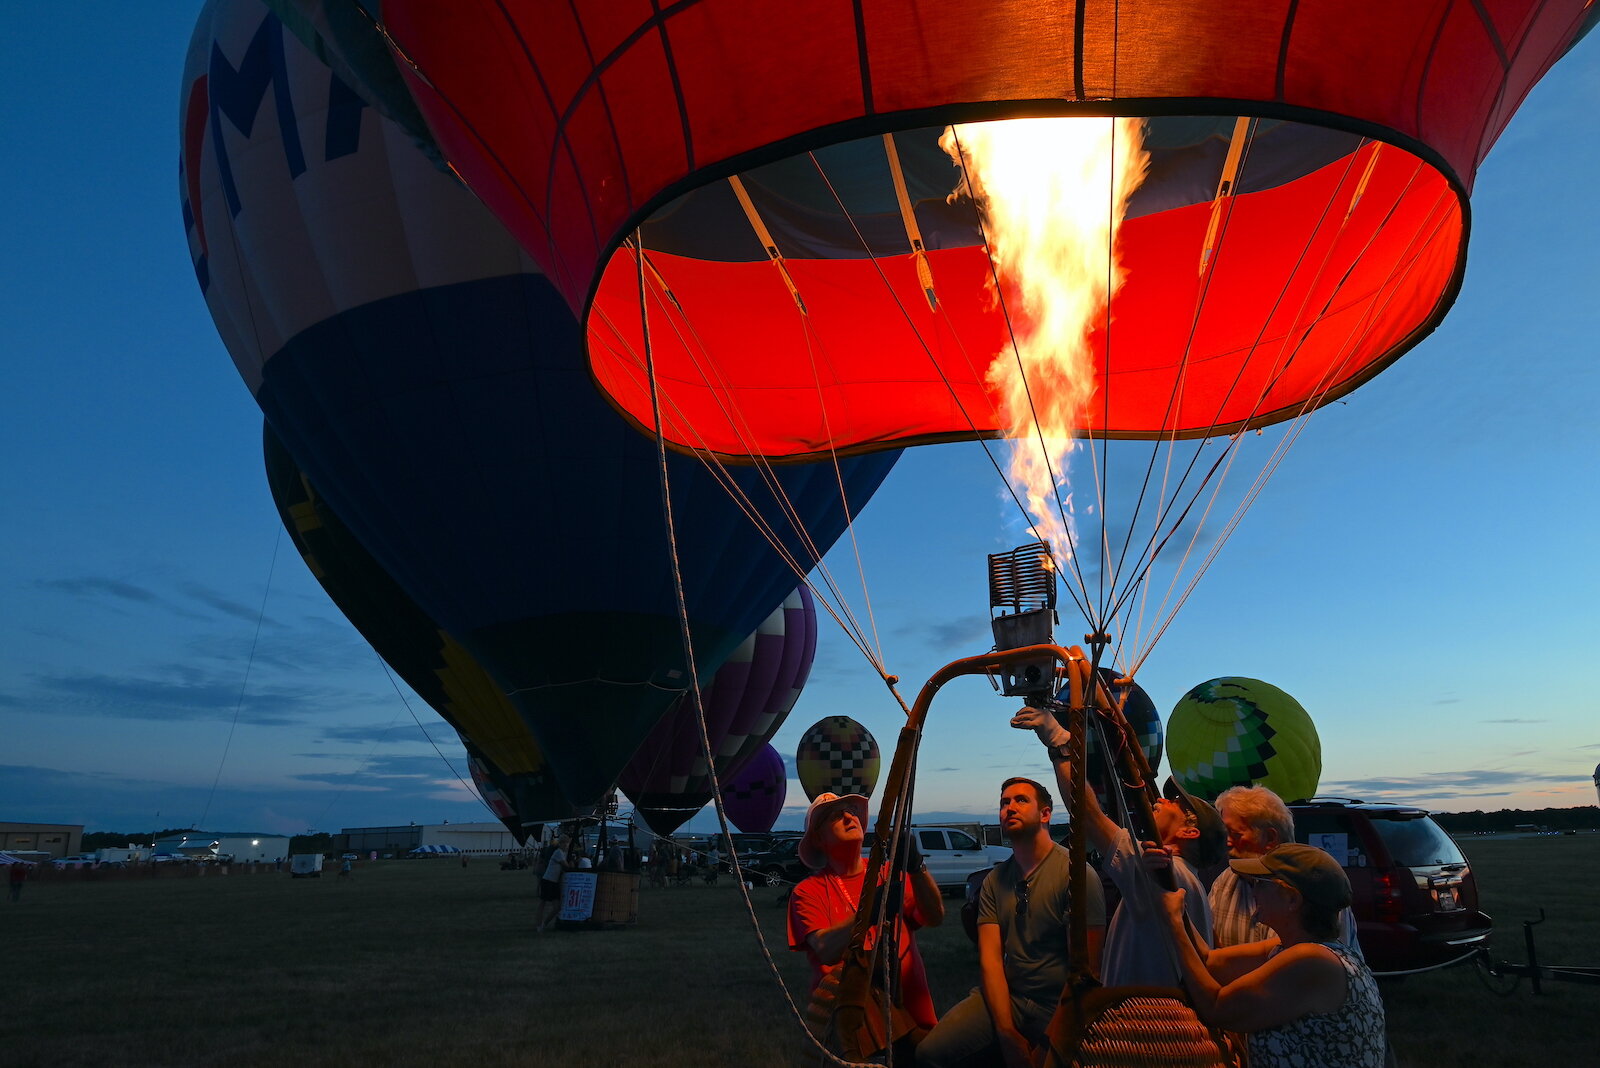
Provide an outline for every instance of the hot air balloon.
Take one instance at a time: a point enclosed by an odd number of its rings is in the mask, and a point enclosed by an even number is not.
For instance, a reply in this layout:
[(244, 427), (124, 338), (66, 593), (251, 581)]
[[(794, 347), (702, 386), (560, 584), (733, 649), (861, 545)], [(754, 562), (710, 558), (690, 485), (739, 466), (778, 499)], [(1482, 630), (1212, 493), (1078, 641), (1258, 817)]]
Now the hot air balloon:
[[(296, 10), (317, 13), (341, 55), (374, 57), (373, 38), (388, 42), (390, 60), (353, 61), (381, 92), (399, 72), (442, 155), (539, 263), (581, 324), (593, 379), (624, 417), (683, 451), (719, 458), (810, 459), (923, 442), (1032, 434), (1033, 421), (1099, 441), (1144, 439), (1178, 455), (1169, 483), (1141, 461), (1132, 517), (1106, 516), (1086, 558), (1058, 549), (1084, 594), (1081, 609), (1126, 672), (1143, 661), (1129, 617), (1158, 558), (1178, 557), (1248, 430), (1295, 420), (1365, 383), (1431, 332), (1453, 301), (1464, 271), (1469, 194), (1477, 167), (1537, 77), (1600, 18), (1585, 0), (1513, 0), (1495, 7), (1316, 0), (1267, 4), (1243, 33), (1231, 7), (1168, 0), (1095, 9), (1027, 0), (919, 2), (911, 33), (903, 4), (872, 0), (825, 9), (712, 1), (634, 11), (596, 0), (555, 8), (535, 0), (386, 1), (351, 19), (344, 0), (291, 0)], [(1074, 338), (1083, 359), (1069, 370), (1023, 371), (1028, 413), (994, 376), (1049, 318), (1030, 298), (1031, 271), (1006, 259), (1011, 235), (1057, 231), (1012, 203), (982, 147), (1009, 126), (1027, 147), (1056, 151), (1083, 131), (1082, 118), (1107, 146), (1082, 201), (1107, 205), (1105, 225), (1083, 240), (1108, 278), (1062, 281), (1060, 292), (1086, 295)]]
[(180, 191), (195, 273), (216, 324), (247, 385), (291, 455), (361, 544), (415, 604), (493, 678), (574, 807), (596, 804), (664, 711), (691, 686), (674, 583), (681, 576), (698, 672), (705, 679), (789, 592), (885, 474), (892, 459), (734, 473), (676, 455), (667, 460), (677, 552), (670, 554), (657, 448), (596, 393), (582, 358), (582, 332), (553, 286), (469, 192), (285, 30), (276, 16), (251, 0), (215, 0), (204, 7), (187, 57), (182, 90)]
[(301, 556), (332, 601), (397, 674), (459, 733), (468, 749), (474, 782), (495, 814), (521, 839), (527, 832), (522, 827), (573, 815), (573, 807), (562, 795), (542, 753), (514, 707), (488, 675), (454, 639), (426, 616), (365, 550), (296, 465), (269, 426), (265, 426), (263, 440), (268, 485), (286, 529)]
[[(724, 785), (769, 741), (791, 711), (809, 674), (817, 643), (817, 616), (809, 592), (802, 585), (731, 654), (702, 691), (706, 734), (712, 747), (717, 775)], [(671, 834), (712, 799), (712, 782), (704, 761), (700, 715), (692, 697), (687, 695), (680, 704), (663, 718), (624, 770), (618, 784), (636, 806), (636, 815), (660, 835)]]
[[(738, 0), (626, 7), (599, 0), (552, 5), (534, 0), (388, 0), (362, 8), (386, 41), (442, 156), (535, 258), (582, 325), (592, 377), (623, 417), (681, 450), (710, 460), (801, 461), (927, 442), (1005, 437), (1015, 441), (1031, 522), (1089, 625), (1090, 662), (1134, 674), (1218, 546), (1194, 529), (1253, 430), (1284, 424), (1260, 452), (1264, 479), (1305, 414), (1357, 389), (1427, 336), (1455, 300), (1465, 265), (1469, 196), (1478, 166), (1538, 77), (1600, 17), (1589, 0), (1506, 0), (1495, 5), (1367, 0), (1273, 0), (1252, 6), (1152, 0), (1135, 4), (865, 0), (833, 6), (752, 4)], [(1146, 459), (1090, 467), (1101, 499), (1108, 470), (1132, 471), (1131, 517), (1111, 517), (1100, 500), (1080, 542), (1060, 476), (1070, 437), (1094, 439), (1097, 460), (1118, 440), (1146, 441)], [(1139, 622), (1153, 565), (1185, 562), (1198, 546), (1196, 573), (1153, 599), (1159, 619)], [(1077, 711), (1097, 687), (1093, 674), (1070, 667)], [(904, 792), (900, 756), (881, 819)], [(1258, 479), (1223, 525), (1225, 534), (1261, 487)], [(912, 749), (921, 721), (908, 724), (901, 753)], [(336, 0), (300, 0), (305, 8), (349, 6)]]
[(1211, 801), (1227, 787), (1252, 784), (1269, 787), (1288, 802), (1314, 797), (1321, 772), (1320, 740), (1310, 716), (1292, 696), (1276, 686), (1251, 678), (1223, 677), (1203, 682), (1186, 693), (1175, 706), (1167, 727), (1168, 758), (1174, 776), (1190, 793)]
[(724, 789), (724, 805), (728, 819), (741, 831), (747, 833), (763, 833), (769, 831), (781, 813), (787, 792), (787, 772), (781, 755), (769, 744), (765, 744), (734, 776)]
[[(873, 0), (828, 10), (710, 2), (628, 15), (599, 0), (557, 10), (533, 0), (476, 0), (446, 7), (417, 0), (385, 0), (382, 28), (441, 151), (540, 262), (590, 331), (595, 373), (621, 408), (649, 426), (648, 396), (618, 335), (638, 340), (636, 228), (677, 305), (716, 336), (654, 338), (651, 353), (682, 407), (674, 429), (713, 451), (800, 455), (831, 448), (971, 435), (951, 390), (986, 431), (983, 387), (953, 348), (929, 354), (915, 338), (947, 340), (935, 319), (941, 308), (975, 336), (1002, 311), (976, 308), (990, 272), (976, 220), (941, 211), (952, 165), (932, 142), (944, 125), (1021, 116), (1119, 113), (1152, 118), (1152, 177), (1123, 234), (1129, 277), (1116, 305), (1118, 390), (1088, 412), (1096, 435), (1217, 433), (1269, 423), (1351, 390), (1411, 346), (1439, 320), (1458, 286), (1465, 247), (1465, 200), (1477, 166), (1531, 84), (1597, 17), (1584, 0), (1513, 0), (1494, 9), (1335, 0), (1268, 4), (1241, 34), (1233, 9), (1172, 0), (1085, 12), (1080, 5), (940, 0), (918, 4), (915, 35), (907, 35), (901, 5)], [(796, 353), (807, 331), (828, 337), (832, 394), (894, 398), (818, 419), (820, 400)], [(747, 387), (748, 429), (711, 409), (710, 392)], [(764, 332), (759, 358), (738, 340), (781, 317), (807, 328)], [(725, 378), (693, 372), (685, 345), (716, 361)], [(1178, 373), (1187, 380), (1179, 403), (1169, 403)], [(1199, 297), (1216, 313), (1191, 317)]]
[(847, 716), (830, 716), (820, 720), (803, 732), (796, 751), (796, 772), (803, 789), (811, 801), (823, 793), (870, 795), (877, 782), (880, 768), (880, 753), (877, 741), (865, 726)]

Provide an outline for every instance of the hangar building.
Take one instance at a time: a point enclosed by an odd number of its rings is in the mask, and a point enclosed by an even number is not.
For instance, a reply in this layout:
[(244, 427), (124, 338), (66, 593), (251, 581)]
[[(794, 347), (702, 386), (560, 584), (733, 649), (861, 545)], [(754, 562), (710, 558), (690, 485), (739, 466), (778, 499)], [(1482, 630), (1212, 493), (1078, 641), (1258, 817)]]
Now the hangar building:
[(64, 825), (12, 822), (0, 822), (0, 851), (38, 851), (48, 853), (53, 859), (78, 854), (81, 850), (84, 825)]

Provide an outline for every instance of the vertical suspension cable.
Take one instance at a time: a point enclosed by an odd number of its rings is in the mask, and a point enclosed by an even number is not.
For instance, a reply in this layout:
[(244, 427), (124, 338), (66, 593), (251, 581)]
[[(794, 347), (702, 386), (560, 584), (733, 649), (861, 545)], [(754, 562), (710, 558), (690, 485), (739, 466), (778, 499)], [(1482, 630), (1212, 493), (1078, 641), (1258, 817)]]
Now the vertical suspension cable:
[[(672, 509), (669, 471), (659, 388), (650, 341), (644, 262), (642, 254), (636, 259), (643, 351), (650, 390), (657, 451), (658, 477), (679, 628), (692, 693), (696, 706), (696, 721), (702, 753), (712, 787), (712, 798), (720, 831), (729, 848), (730, 864), (735, 872), (740, 871), (736, 844), (731, 837), (719, 779), (712, 754), (687, 611), (686, 597)], [(741, 877), (738, 882), (750, 924), (775, 980), (784, 994), (792, 1016), (819, 1052), (833, 1062), (848, 1068), (882, 1068), (872, 1063), (844, 1061), (825, 1048), (811, 1033), (783, 982), (781, 974), (767, 946), (744, 881)]]
[(281, 524), (277, 524), (277, 531), (272, 552), (267, 579), (260, 606), (234, 712), (221, 757), (200, 818), (194, 828), (203, 830), (236, 732), (249, 680), (258, 646), (277, 558), (284, 530)]

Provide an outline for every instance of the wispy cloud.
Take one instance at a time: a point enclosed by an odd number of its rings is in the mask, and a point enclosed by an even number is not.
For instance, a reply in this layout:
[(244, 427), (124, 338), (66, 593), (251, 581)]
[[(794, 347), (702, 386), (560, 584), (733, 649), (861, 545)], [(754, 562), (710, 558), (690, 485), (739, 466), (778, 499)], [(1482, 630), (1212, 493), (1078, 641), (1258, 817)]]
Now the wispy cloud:
[(1414, 776), (1379, 777), (1321, 782), (1319, 793), (1359, 797), (1366, 800), (1386, 800), (1420, 802), (1454, 801), (1474, 797), (1495, 797), (1515, 793), (1526, 793), (1536, 784), (1570, 785), (1582, 779), (1582, 775), (1531, 772), (1511, 769), (1474, 769), (1449, 772), (1427, 773)]
[[(404, 716), (387, 726), (373, 724), (365, 725), (327, 726), (318, 731), (320, 740), (345, 743), (373, 743), (396, 744), (415, 743), (420, 745), (437, 744), (443, 747), (460, 748), (456, 733), (449, 725), (438, 719), (430, 709), (418, 709), (419, 717), (423, 718), (423, 730), (408, 716)], [(326, 756), (331, 754), (304, 754), (308, 756)]]
[(1507, 718), (1501, 718), (1499, 719), (1490, 719), (1480, 720), (1479, 723), (1492, 724), (1537, 724), (1549, 722), (1545, 719)]
[(472, 800), (478, 797), (468, 778), (465, 752), (459, 750), (453, 754), (446, 750), (447, 763), (436, 754), (414, 755), (376, 754), (364, 760), (351, 762), (344, 767), (312, 770), (291, 776), (295, 780), (369, 792), (396, 791), (436, 800)]
[(210, 672), (193, 664), (180, 663), (146, 669), (141, 675), (108, 675), (95, 672), (31, 675), (35, 692), (27, 697), (14, 693), (0, 696), (7, 704), (34, 710), (135, 720), (188, 721), (232, 719), (237, 708), (240, 722), (261, 726), (281, 726), (303, 722), (325, 708), (369, 704), (373, 698), (328, 687), (251, 684), (241, 700), (242, 666), (227, 672)]
[(142, 604), (161, 603), (161, 598), (153, 592), (143, 587), (111, 578), (88, 576), (65, 578), (38, 580), (35, 584), (38, 588), (56, 591), (82, 597), (92, 597), (107, 596)]
[(899, 627), (895, 632), (897, 636), (911, 642), (917, 642), (938, 650), (967, 649), (975, 653), (991, 647), (993, 641), (988, 615), (972, 614), (948, 619), (919, 622)]
[(260, 830), (277, 833), (298, 833), (317, 823), (326, 831), (346, 826), (374, 826), (438, 820), (489, 821), (489, 814), (433, 755), (424, 764), (391, 766), (380, 758), (370, 767), (337, 773), (352, 782), (305, 778), (277, 785), (235, 785), (226, 774), (215, 796), (211, 792), (209, 774), (203, 783), (184, 783), (28, 765), (0, 765), (0, 797), (26, 801), (12, 813), (30, 821), (86, 825), (86, 830), (115, 830), (131, 833), (188, 825), (208, 811), (205, 830)]
[[(467, 778), (466, 753), (458, 748), (453, 752), (447, 749), (442, 750), (450, 762), (448, 766), (436, 753), (412, 754), (376, 753), (363, 758), (345, 753), (342, 758), (343, 767), (309, 770), (292, 776), (297, 780), (338, 782), (353, 776), (374, 779), (404, 779), (408, 780), (453, 779), (452, 769)], [(327, 759), (330, 754), (297, 754), (307, 759), (318, 760)]]
[(177, 584), (177, 589), (186, 596), (207, 606), (224, 615), (233, 617), (254, 624), (259, 618), (264, 625), (277, 627), (281, 625), (269, 616), (264, 616), (260, 605), (248, 605), (234, 600), (211, 588), (194, 581), (183, 581)]

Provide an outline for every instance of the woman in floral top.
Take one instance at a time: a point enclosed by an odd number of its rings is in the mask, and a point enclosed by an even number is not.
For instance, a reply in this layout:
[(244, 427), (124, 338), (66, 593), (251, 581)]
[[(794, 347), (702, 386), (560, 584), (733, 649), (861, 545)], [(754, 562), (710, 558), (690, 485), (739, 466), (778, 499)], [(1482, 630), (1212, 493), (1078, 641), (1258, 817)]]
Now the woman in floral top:
[(1383, 1068), (1385, 1057), (1384, 1011), (1375, 980), (1363, 960), (1339, 941), (1338, 913), (1350, 903), (1350, 886), (1343, 870), (1328, 853), (1311, 846), (1290, 842), (1263, 855), (1229, 861), (1233, 872), (1252, 883), (1259, 918), (1276, 934), (1267, 940), (1211, 950), (1188, 935), (1183, 922), (1183, 890), (1165, 895), (1166, 912), (1182, 957), (1185, 986), (1202, 1021), (1246, 1035), (1252, 1068)]

